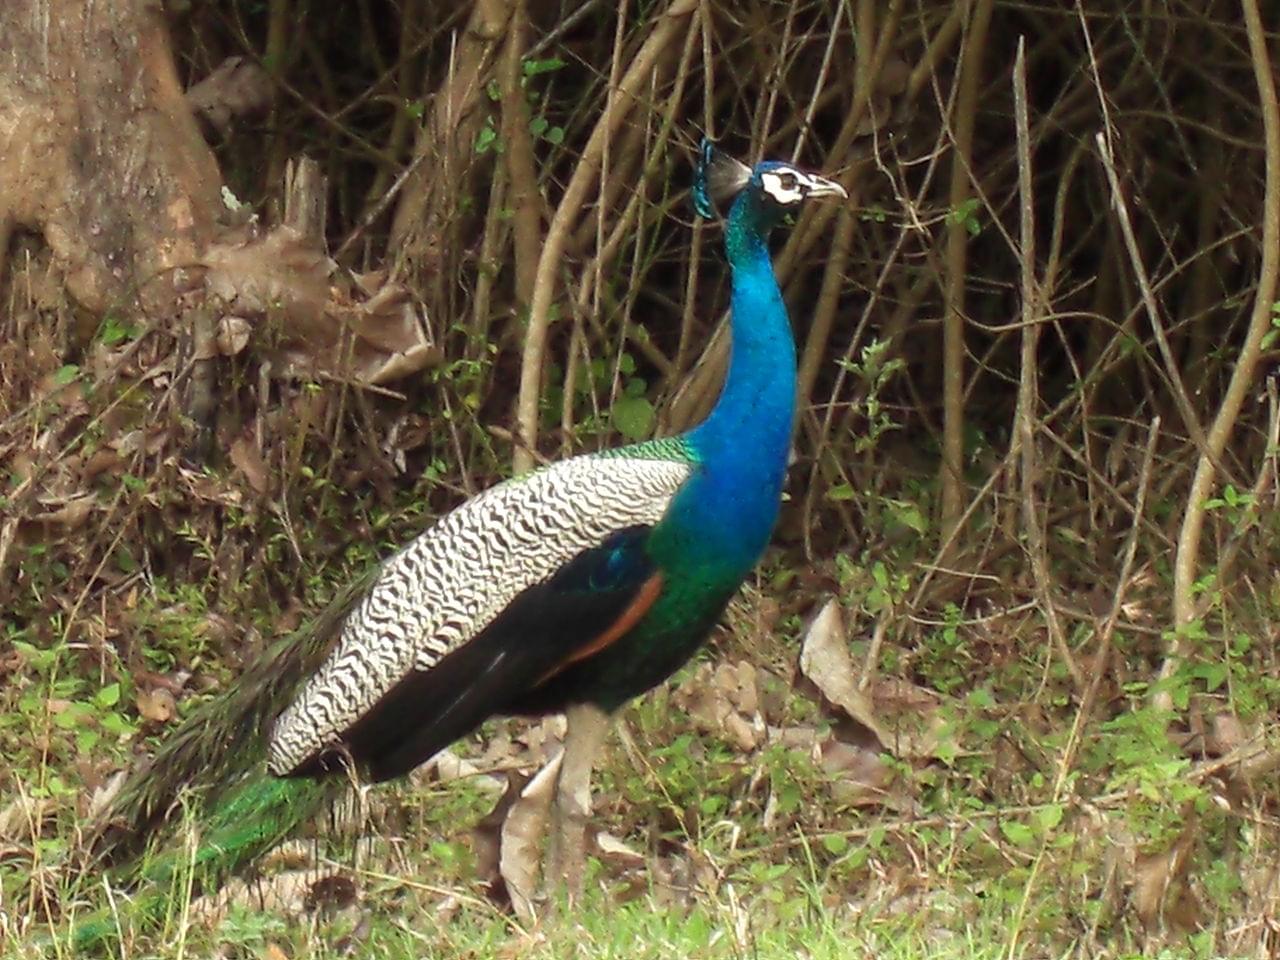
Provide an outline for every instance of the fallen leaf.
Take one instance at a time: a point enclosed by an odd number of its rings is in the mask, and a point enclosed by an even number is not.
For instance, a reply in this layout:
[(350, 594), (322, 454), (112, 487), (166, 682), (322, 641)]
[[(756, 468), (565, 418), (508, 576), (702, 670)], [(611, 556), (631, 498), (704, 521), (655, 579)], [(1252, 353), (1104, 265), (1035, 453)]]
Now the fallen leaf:
[(529, 780), (517, 771), (509, 771), (503, 792), (490, 812), (473, 826), (471, 833), (471, 846), (475, 857), (477, 878), (486, 886), (491, 897), (495, 902), (504, 907), (510, 903), (510, 898), (500, 871), (502, 831), (509, 810), (519, 797), (520, 792)]
[(1225, 756), (1243, 745), (1248, 737), (1243, 725), (1235, 715), (1225, 712), (1215, 714), (1212, 720), (1211, 727), (1206, 743), (1206, 752), (1211, 756)]
[(645, 856), (632, 848), (619, 838), (601, 830), (595, 836), (595, 847), (601, 858), (620, 868), (629, 868), (642, 867), (645, 863)]
[(873, 712), (872, 704), (857, 686), (857, 674), (847, 646), (843, 624), (838, 603), (834, 599), (827, 602), (809, 627), (803, 642), (799, 664), (801, 673), (814, 683), (825, 698), (875, 735), (882, 747), (890, 742)]
[(176, 704), (173, 693), (163, 687), (157, 687), (150, 690), (139, 692), (135, 699), (135, 706), (139, 715), (146, 720), (157, 723), (166, 723), (173, 719), (176, 713)]
[(419, 769), (425, 774), (432, 774), (442, 783), (464, 778), (469, 780), (471, 784), (489, 792), (499, 793), (505, 790), (502, 780), (497, 777), (483, 773), (478, 765), (467, 759), (459, 756), (451, 750), (447, 749), (437, 754), (427, 765)]
[(41, 826), (46, 818), (54, 812), (55, 805), (52, 799), (34, 797), (24, 794), (16, 797), (0, 811), (0, 840), (8, 842), (29, 841), (41, 834)]
[(756, 668), (746, 660), (736, 664), (722, 663), (714, 667), (705, 663), (673, 693), (673, 703), (687, 712), (701, 730), (720, 737), (744, 753), (754, 750), (765, 740), (766, 727), (759, 710)]
[(344, 874), (334, 873), (319, 878), (312, 883), (306, 897), (305, 908), (309, 913), (318, 909), (331, 910), (338, 909), (354, 903), (357, 897), (357, 886), (352, 878)]
[(192, 919), (211, 927), (220, 922), (232, 906), (239, 906), (252, 912), (273, 913), (296, 917), (307, 913), (315, 903), (316, 888), (329, 889), (337, 887), (354, 891), (354, 883), (341, 874), (331, 872), (318, 875), (314, 867), (264, 876), (255, 876), (250, 883), (238, 877), (226, 884), (215, 893), (200, 897), (191, 903)]
[(232, 56), (226, 58), (206, 76), (186, 90), (185, 99), (192, 112), (204, 117), (224, 138), (230, 134), (232, 118), (262, 112), (270, 106), (274, 91), (273, 84), (266, 70), (249, 58)]
[(296, 594), (291, 594), (286, 601), (286, 606), (274, 620), (271, 627), (273, 636), (281, 636), (292, 633), (301, 625), (307, 608)]
[(815, 686), (842, 725), (836, 727), (840, 739), (868, 748), (887, 751), (901, 759), (930, 759), (957, 755), (959, 748), (954, 734), (942, 715), (943, 698), (935, 692), (898, 678), (877, 676), (868, 683), (864, 682), (849, 652), (837, 603), (833, 600), (827, 603), (811, 625), (805, 637), (800, 658), (800, 673)]
[(500, 832), (499, 871), (516, 915), (528, 923), (536, 919), (534, 904), (538, 888), (544, 843), (549, 827), (552, 803), (554, 799), (563, 755), (563, 750), (536, 774), (521, 791), (507, 813)]
[(230, 451), (230, 458), (233, 466), (245, 476), (253, 490), (260, 495), (266, 495), (270, 488), (270, 474), (267, 466), (254, 442), (247, 437), (241, 436), (233, 440)]
[(850, 806), (888, 806), (900, 812), (903, 805), (900, 798), (893, 798), (889, 791), (895, 779), (894, 772), (885, 761), (883, 753), (831, 736), (818, 749), (818, 763), (833, 779), (831, 784), (832, 794), (837, 801)]
[(1193, 817), (1171, 847), (1156, 854), (1137, 856), (1134, 865), (1133, 895), (1132, 900), (1136, 914), (1148, 931), (1154, 931), (1168, 924), (1181, 929), (1195, 929), (1199, 910), (1187, 884), (1187, 873), (1197, 833), (1197, 824)]
[(89, 820), (97, 821), (100, 816), (117, 796), (129, 773), (128, 769), (122, 769), (116, 771), (92, 792), (86, 815)]
[(96, 497), (89, 493), (82, 493), (61, 500), (55, 508), (32, 518), (31, 522), (41, 524), (47, 527), (55, 527), (65, 531), (79, 529), (96, 507), (97, 503)]
[(233, 356), (243, 351), (248, 344), (252, 330), (252, 325), (244, 318), (230, 315), (221, 318), (216, 338), (219, 353), (224, 356)]

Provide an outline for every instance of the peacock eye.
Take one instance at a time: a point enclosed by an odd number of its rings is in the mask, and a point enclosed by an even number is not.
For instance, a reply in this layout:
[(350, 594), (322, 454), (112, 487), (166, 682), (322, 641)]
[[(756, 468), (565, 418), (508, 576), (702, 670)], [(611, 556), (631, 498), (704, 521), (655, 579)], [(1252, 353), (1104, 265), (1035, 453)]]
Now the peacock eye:
[(782, 188), (789, 191), (797, 189), (798, 183), (797, 177), (791, 173), (782, 173), (779, 178), (779, 182)]

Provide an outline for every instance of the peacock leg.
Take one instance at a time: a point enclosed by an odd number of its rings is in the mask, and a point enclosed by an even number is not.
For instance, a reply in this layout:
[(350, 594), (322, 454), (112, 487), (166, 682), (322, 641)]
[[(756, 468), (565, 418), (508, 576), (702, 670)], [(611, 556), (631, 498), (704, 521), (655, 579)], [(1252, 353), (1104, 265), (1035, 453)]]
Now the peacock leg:
[(570, 707), (566, 712), (567, 729), (563, 758), (552, 803), (551, 832), (544, 876), (548, 893), (553, 892), (562, 884), (572, 902), (578, 900), (583, 890), (586, 844), (586, 828), (591, 809), (591, 775), (595, 759), (610, 729), (610, 715), (594, 705), (582, 704)]

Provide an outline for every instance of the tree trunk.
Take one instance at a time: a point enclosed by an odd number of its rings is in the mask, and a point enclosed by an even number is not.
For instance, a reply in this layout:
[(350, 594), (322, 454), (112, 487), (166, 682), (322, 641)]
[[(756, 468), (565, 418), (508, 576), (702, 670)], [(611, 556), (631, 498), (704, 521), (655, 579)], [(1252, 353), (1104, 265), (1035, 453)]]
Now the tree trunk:
[(160, 4), (134, 0), (97, 4), (74, 0), (7, 0), (0, 4), (0, 218), (42, 235), (70, 294), (92, 324), (109, 309), (161, 311), (182, 285), (181, 267), (194, 264), (214, 235), (219, 207), (219, 170), (183, 97)]

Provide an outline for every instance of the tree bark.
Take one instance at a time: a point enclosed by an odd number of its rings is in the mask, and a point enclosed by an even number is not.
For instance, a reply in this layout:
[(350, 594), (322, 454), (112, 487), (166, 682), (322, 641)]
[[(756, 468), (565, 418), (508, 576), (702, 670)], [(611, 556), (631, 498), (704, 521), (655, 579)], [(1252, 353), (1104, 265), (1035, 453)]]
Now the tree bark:
[(110, 309), (156, 311), (172, 300), (184, 280), (175, 269), (194, 263), (215, 233), (220, 210), (218, 168), (183, 97), (159, 4), (136, 0), (97, 4), (74, 0), (7, 0), (0, 4), (0, 223), (7, 220), (42, 235), (63, 275), (68, 293), (93, 322)]

